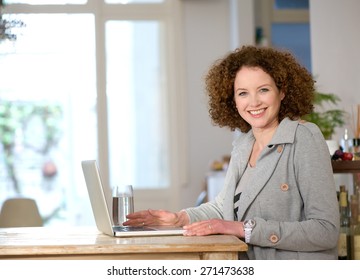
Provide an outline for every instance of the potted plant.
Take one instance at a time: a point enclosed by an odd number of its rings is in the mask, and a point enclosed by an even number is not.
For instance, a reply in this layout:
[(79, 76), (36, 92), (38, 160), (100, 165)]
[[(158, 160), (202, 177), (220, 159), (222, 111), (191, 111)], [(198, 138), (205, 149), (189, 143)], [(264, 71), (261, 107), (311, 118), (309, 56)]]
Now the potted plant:
[(338, 109), (329, 109), (325, 110), (324, 107), (325, 104), (336, 105), (341, 100), (338, 96), (332, 93), (327, 93), (315, 92), (315, 97), (314, 102), (315, 108), (313, 112), (303, 117), (307, 121), (315, 123), (320, 129), (328, 145), (331, 156), (339, 147), (338, 141), (332, 139), (333, 133), (334, 135), (336, 127), (342, 127), (345, 123), (345, 111)]
[(324, 104), (331, 104), (336, 105), (341, 100), (338, 96), (332, 93), (325, 93), (315, 92), (315, 97), (314, 102), (315, 108), (313, 112), (305, 116), (304, 115), (304, 119), (310, 122), (317, 124), (324, 136), (325, 140), (331, 140), (336, 128), (341, 127), (345, 124), (345, 114), (346, 114), (344, 110), (336, 109), (320, 110), (324, 108)]

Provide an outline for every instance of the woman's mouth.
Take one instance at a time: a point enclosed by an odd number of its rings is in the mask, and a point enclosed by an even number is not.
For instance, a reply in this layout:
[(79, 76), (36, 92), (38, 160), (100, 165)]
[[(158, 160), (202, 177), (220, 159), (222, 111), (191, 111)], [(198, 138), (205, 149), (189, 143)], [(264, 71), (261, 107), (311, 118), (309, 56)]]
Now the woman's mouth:
[(265, 110), (266, 109), (261, 109), (257, 110), (252, 110), (248, 112), (253, 116), (258, 116), (262, 114)]

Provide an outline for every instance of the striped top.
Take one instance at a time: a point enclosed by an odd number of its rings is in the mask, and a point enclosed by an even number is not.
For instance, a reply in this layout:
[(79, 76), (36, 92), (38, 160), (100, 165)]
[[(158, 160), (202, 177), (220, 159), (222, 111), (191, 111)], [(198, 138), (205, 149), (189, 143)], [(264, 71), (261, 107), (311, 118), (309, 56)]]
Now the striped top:
[(237, 221), (238, 221), (238, 212), (239, 206), (241, 202), (241, 194), (245, 189), (249, 187), (249, 183), (253, 177), (256, 169), (256, 167), (252, 167), (248, 164), (243, 174), (238, 183), (235, 191), (234, 200), (234, 220)]

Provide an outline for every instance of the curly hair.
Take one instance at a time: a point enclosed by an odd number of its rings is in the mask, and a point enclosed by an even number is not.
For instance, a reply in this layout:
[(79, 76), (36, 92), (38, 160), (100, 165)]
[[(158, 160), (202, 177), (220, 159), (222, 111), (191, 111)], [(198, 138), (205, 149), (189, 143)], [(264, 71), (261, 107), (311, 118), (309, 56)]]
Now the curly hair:
[(285, 97), (281, 103), (278, 117), (280, 121), (287, 117), (294, 120), (312, 112), (315, 89), (315, 82), (307, 69), (299, 64), (290, 52), (277, 50), (273, 48), (267, 47), (243, 46), (226, 55), (223, 59), (218, 60), (212, 65), (205, 78), (206, 91), (208, 95), (209, 113), (213, 123), (221, 127), (229, 127), (232, 131), (238, 129), (243, 132), (248, 132), (251, 127), (239, 114), (236, 108), (234, 98), (234, 83), (237, 72), (243, 67), (258, 67), (271, 76), (279, 90), (285, 92)]

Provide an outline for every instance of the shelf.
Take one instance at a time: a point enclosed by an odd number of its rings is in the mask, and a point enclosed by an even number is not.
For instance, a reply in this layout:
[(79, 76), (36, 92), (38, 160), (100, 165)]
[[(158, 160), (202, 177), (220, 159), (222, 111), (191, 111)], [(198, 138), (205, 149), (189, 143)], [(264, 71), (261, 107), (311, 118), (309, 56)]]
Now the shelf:
[(360, 161), (332, 161), (333, 174), (334, 173), (360, 173)]

